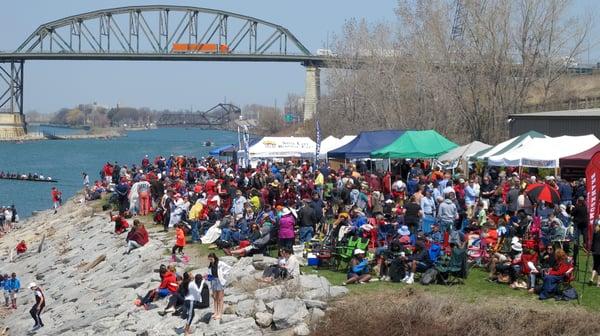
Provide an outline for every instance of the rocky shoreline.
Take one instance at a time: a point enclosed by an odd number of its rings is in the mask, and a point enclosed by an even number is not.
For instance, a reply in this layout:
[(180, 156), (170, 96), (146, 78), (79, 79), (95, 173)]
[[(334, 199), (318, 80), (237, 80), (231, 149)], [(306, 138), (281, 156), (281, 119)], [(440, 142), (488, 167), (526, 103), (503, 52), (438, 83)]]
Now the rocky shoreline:
[[(166, 301), (155, 302), (150, 310), (140, 309), (133, 304), (135, 298), (158, 285), (160, 276), (154, 271), (161, 264), (170, 263), (170, 256), (166, 252), (173, 240), (171, 233), (160, 232), (154, 225), (147, 225), (151, 241), (145, 246), (125, 256), (125, 235), (116, 236), (105, 212), (100, 211), (98, 203), (80, 204), (75, 202), (76, 196), (54, 214), (49, 210), (40, 212), (18, 224), (19, 228), (0, 239), (1, 273), (16, 272), (25, 288), (29, 282), (37, 282), (46, 291), (47, 307), (42, 315), (45, 326), (36, 333), (42, 335), (183, 335), (183, 319), (170, 316), (161, 317), (156, 313), (166, 305)], [(239, 259), (228, 257), (221, 259), (233, 266), (225, 293), (225, 314), (220, 322), (209, 319), (212, 309), (197, 310), (194, 325), (195, 335), (308, 335), (312, 326), (324, 316), (330, 300), (348, 293), (345, 287), (331, 286), (325, 278), (314, 275), (303, 275), (298, 278), (271, 285), (258, 281), (265, 267), (275, 262), (274, 258), (259, 256)], [(27, 335), (33, 324), (28, 311), (33, 303), (33, 293), (23, 287), (18, 295), (18, 308), (8, 313), (0, 324), (0, 336), (7, 327), (6, 335)], [(205, 256), (195, 256), (188, 264), (177, 263), (177, 271), (206, 272)], [(28, 242), (29, 250), (10, 263), (10, 250), (22, 239)], [(43, 240), (42, 251), (38, 254), (38, 247)]]

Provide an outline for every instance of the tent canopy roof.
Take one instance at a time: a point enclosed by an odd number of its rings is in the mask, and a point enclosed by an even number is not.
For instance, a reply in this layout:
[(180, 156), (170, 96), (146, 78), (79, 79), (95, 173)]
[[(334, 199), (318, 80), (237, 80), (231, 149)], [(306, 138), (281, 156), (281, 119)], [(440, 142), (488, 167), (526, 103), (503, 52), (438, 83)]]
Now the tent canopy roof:
[(600, 143), (599, 139), (592, 134), (581, 136), (566, 136), (542, 138), (535, 138), (524, 142), (523, 145), (510, 151), (506, 152), (502, 155), (495, 156), (488, 158), (488, 163), (495, 165), (514, 166), (554, 168), (558, 166), (560, 158), (569, 156), (574, 154), (591, 148)]
[(582, 152), (569, 156), (560, 159), (560, 167), (581, 168), (586, 168), (590, 161), (593, 155), (600, 151), (600, 144), (598, 144)]
[(459, 159), (467, 159), (477, 153), (484, 150), (491, 148), (493, 146), (478, 141), (474, 141), (470, 143), (456, 148), (440, 156), (439, 159), (441, 161), (453, 161)]
[(372, 157), (385, 158), (434, 158), (454, 148), (458, 147), (458, 145), (439, 134), (434, 130), (424, 130), (422, 131), (407, 131), (400, 137), (390, 144), (372, 152)]
[(512, 138), (501, 143), (488, 149), (476, 153), (471, 156), (480, 159), (486, 159), (491, 156), (500, 155), (514, 148), (518, 147), (525, 141), (532, 138), (543, 138), (548, 137), (543, 134), (536, 131), (530, 131), (519, 136)]
[(209, 152), (210, 155), (218, 155), (218, 156), (230, 154), (234, 153), (236, 150), (235, 146), (231, 144), (232, 145), (227, 145), (220, 147), (214, 149)]
[(379, 130), (377, 131), (366, 131), (362, 132), (351, 141), (345, 145), (336, 149), (329, 151), (327, 155), (331, 158), (348, 159), (353, 159), (366, 158), (370, 157), (372, 151), (376, 150), (389, 144), (402, 135), (405, 132), (401, 130)]

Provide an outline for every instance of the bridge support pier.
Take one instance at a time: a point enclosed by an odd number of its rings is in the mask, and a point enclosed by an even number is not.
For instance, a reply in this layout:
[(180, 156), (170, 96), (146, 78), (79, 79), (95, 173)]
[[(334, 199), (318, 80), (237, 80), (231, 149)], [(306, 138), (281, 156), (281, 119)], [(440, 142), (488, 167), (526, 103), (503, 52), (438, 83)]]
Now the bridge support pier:
[(306, 69), (305, 89), (304, 106), (304, 120), (311, 120), (317, 114), (318, 110), (318, 105), (320, 98), (320, 68), (314, 65), (305, 65)]
[(0, 61), (0, 139), (12, 139), (25, 136), (27, 132), (25, 119), (23, 111), (23, 90), (24, 60), (9, 60), (5, 61)]

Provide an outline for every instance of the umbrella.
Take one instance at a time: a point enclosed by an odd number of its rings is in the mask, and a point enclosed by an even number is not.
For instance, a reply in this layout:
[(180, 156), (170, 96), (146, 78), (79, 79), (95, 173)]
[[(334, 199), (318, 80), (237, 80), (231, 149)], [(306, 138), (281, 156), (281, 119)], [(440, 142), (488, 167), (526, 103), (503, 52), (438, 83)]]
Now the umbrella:
[(560, 201), (560, 195), (556, 189), (547, 184), (541, 183), (535, 183), (537, 184), (532, 184), (528, 186), (526, 190), (531, 199), (539, 201), (545, 201), (549, 203), (558, 204)]

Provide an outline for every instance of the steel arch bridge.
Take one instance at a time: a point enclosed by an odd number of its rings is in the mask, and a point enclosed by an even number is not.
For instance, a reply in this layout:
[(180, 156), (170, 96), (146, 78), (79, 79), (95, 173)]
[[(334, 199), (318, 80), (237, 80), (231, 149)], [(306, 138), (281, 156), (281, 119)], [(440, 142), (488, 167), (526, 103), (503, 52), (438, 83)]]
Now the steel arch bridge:
[(0, 111), (23, 115), (23, 88), (24, 64), (26, 60), (121, 60), (144, 61), (224, 61), (277, 62), (293, 62), (300, 63), (313, 70), (306, 76), (318, 76), (318, 68), (327, 62), (334, 61), (333, 57), (312, 55), (306, 47), (285, 27), (256, 18), (225, 11), (197, 7), (166, 5), (124, 7), (100, 10), (68, 17), (41, 25), (13, 52), (0, 53)]

